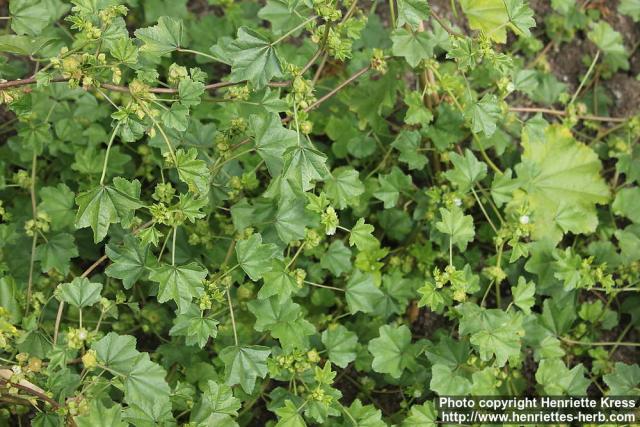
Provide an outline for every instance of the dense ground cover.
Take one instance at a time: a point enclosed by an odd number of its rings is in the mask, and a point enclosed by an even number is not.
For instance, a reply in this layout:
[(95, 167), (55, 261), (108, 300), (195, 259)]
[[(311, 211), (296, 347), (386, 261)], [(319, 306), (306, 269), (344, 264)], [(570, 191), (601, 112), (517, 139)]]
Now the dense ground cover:
[(640, 313), (640, 136), (638, 60), (640, 1), (434, 0), (289, 0), (245, 1), (221, 0), (15, 0), (0, 3), (0, 332), (0, 424), (56, 426), (246, 425), (431, 426), (437, 422), (436, 395), (640, 395), (639, 339)]

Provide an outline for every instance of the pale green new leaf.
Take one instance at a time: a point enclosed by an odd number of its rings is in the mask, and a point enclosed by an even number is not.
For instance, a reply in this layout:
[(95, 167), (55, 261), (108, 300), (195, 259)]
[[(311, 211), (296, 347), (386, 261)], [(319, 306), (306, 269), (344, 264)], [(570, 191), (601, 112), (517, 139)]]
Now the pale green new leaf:
[(374, 228), (371, 224), (366, 224), (364, 218), (359, 218), (357, 222), (351, 230), (349, 240), (349, 246), (356, 246), (361, 251), (365, 251), (378, 248), (380, 244), (378, 240), (372, 235)]
[(516, 286), (511, 286), (511, 291), (513, 298), (513, 303), (522, 310), (525, 314), (529, 314), (531, 312), (531, 308), (535, 303), (535, 291), (536, 287), (534, 282), (527, 282), (524, 277), (518, 277), (518, 282)]
[(506, 43), (506, 26), (509, 21), (509, 16), (506, 9), (504, 0), (460, 0), (460, 4), (468, 20), (470, 28), (474, 30), (480, 30), (497, 43)]
[(76, 277), (72, 282), (59, 285), (55, 292), (56, 296), (58, 299), (78, 308), (84, 308), (95, 304), (100, 301), (101, 293), (103, 286), (101, 283), (96, 283), (90, 282), (86, 277)]
[(441, 219), (442, 220), (436, 223), (436, 228), (441, 232), (446, 234), (450, 237), (452, 244), (456, 244), (462, 252), (466, 249), (468, 243), (472, 241), (475, 235), (475, 231), (472, 217), (468, 215), (464, 215), (463, 211), (457, 206), (454, 206), (449, 209), (440, 208)]
[(77, 427), (126, 427), (128, 424), (122, 421), (122, 406), (118, 404), (113, 404), (110, 408), (106, 408), (101, 401), (96, 399), (91, 402), (89, 411), (85, 415), (75, 416), (74, 420)]
[(585, 377), (587, 372), (582, 363), (576, 365), (570, 370), (561, 359), (545, 359), (540, 362), (537, 370), (535, 376), (536, 381), (544, 387), (544, 391), (549, 395), (556, 395), (581, 396), (586, 395), (587, 388), (592, 382)]
[(256, 318), (254, 329), (261, 332), (266, 331), (270, 331), (272, 336), (280, 341), (282, 348), (286, 350), (290, 350), (296, 348), (303, 349), (308, 346), (308, 336), (315, 333), (315, 327), (302, 317), (301, 306), (289, 300), (282, 301), (278, 296), (273, 296), (268, 299), (250, 301), (247, 305)]
[(474, 184), (482, 180), (487, 175), (487, 165), (483, 162), (478, 161), (474, 154), (468, 149), (466, 149), (464, 156), (452, 152), (449, 157), (454, 166), (454, 169), (447, 171), (445, 175), (449, 181), (456, 185), (461, 192), (466, 192), (474, 186)]
[(74, 200), (74, 194), (67, 185), (61, 183), (54, 187), (44, 187), (38, 192), (42, 201), (38, 208), (39, 212), (41, 210), (47, 213), (51, 219), (51, 226), (54, 231), (57, 231), (73, 225), (75, 215)]

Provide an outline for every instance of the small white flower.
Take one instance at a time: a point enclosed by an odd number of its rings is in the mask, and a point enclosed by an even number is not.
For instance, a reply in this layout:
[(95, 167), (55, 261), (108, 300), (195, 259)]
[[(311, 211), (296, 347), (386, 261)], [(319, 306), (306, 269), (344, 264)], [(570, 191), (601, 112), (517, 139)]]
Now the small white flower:
[(530, 219), (528, 215), (522, 215), (521, 217), (520, 215), (519, 222), (524, 225), (525, 225), (529, 223)]
[(83, 341), (87, 339), (87, 331), (83, 330), (80, 330), (78, 334), (79, 339)]
[(454, 198), (453, 203), (456, 205), (454, 206), (460, 207), (462, 204), (462, 202), (460, 198)]

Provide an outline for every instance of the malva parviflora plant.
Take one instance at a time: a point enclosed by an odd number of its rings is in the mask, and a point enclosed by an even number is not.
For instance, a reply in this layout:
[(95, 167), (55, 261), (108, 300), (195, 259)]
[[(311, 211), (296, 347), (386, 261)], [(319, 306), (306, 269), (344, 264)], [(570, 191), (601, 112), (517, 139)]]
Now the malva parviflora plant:
[[(630, 57), (638, 46), (629, 46), (606, 17), (640, 21), (639, 0), (622, 0), (613, 10), (598, 2), (557, 0), (539, 17), (525, 0), (454, 0), (431, 5), (425, 0), (201, 0), (11, 0), (2, 7), (0, 52), (0, 420), (11, 425), (56, 426), (433, 426), (438, 417), (434, 399), (442, 395), (639, 395), (640, 375), (637, 350), (640, 319), (640, 116), (610, 115), (613, 99), (605, 84), (616, 73), (630, 73)], [(565, 82), (553, 73), (546, 55), (565, 48), (574, 38), (583, 40), (582, 65), (575, 82)]]

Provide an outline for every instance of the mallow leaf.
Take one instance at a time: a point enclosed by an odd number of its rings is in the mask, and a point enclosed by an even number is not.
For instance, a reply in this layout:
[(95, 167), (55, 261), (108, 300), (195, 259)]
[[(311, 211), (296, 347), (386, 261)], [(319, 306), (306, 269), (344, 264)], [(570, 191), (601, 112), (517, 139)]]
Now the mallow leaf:
[(72, 282), (60, 284), (56, 290), (56, 296), (58, 299), (78, 308), (84, 308), (95, 304), (100, 301), (100, 296), (103, 286), (101, 283), (96, 283), (90, 282), (86, 277), (76, 277)]
[(226, 384), (231, 385), (240, 384), (245, 393), (250, 393), (253, 391), (255, 384), (257, 378), (264, 378), (268, 371), (266, 361), (272, 350), (263, 346), (227, 346), (218, 354), (225, 365), (225, 370)]

